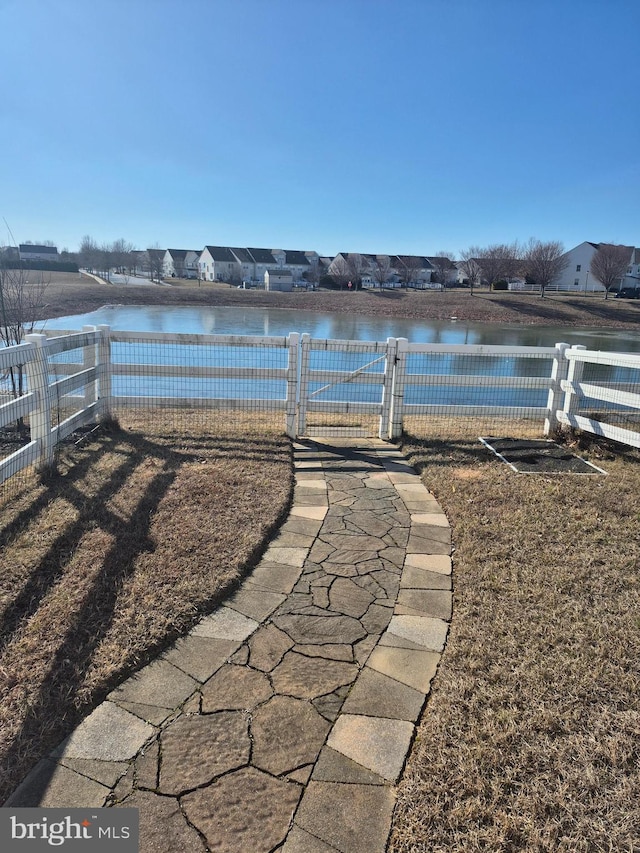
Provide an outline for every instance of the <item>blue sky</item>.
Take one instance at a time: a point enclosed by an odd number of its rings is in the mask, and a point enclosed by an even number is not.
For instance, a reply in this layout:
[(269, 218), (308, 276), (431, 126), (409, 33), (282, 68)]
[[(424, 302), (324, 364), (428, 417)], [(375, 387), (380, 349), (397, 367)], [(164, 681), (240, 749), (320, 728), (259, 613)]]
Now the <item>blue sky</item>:
[[(206, 244), (316, 250), (327, 255), (340, 251), (429, 254), (530, 237), (561, 240), (569, 248), (585, 240), (640, 244), (640, 122), (639, 103), (640, 0), (180, 0), (0, 0), (0, 80), (0, 212), (18, 242), (47, 240), (74, 251), (85, 233), (104, 243), (122, 237), (137, 245), (200, 249)], [(0, 218), (0, 245), (11, 241)]]

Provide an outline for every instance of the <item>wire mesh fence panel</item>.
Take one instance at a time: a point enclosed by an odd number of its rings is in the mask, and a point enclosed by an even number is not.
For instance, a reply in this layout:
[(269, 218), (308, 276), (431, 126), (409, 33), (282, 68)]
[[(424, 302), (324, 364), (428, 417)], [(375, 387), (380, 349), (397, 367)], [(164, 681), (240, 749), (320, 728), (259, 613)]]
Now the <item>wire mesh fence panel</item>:
[(183, 417), (194, 418), (196, 411), (203, 423), (213, 420), (218, 423), (241, 425), (250, 414), (252, 424), (262, 420), (268, 426), (278, 422), (284, 432), (286, 413), (295, 407), (295, 393), (292, 398), (291, 384), (297, 377), (297, 353), (295, 342), (286, 337), (260, 337), (143, 334), (111, 332), (111, 408), (115, 415), (132, 406), (138, 413), (160, 409), (172, 412), (176, 425)]
[[(441, 437), (500, 433), (506, 430), (510, 434), (516, 423), (528, 433), (542, 434), (549, 409), (549, 397), (553, 362), (559, 352), (554, 348), (459, 346), (409, 344), (406, 348), (400, 347), (401, 378), (394, 392), (394, 405), (401, 410), (403, 428), (417, 435), (433, 435), (434, 429)], [(393, 416), (397, 424), (398, 412)]]
[(566, 394), (561, 421), (566, 425), (622, 442), (631, 446), (640, 447), (640, 357), (632, 354), (597, 352), (575, 347), (566, 352), (569, 362), (568, 378), (564, 384)]
[(389, 357), (389, 342), (347, 341), (312, 339), (307, 335), (302, 335), (301, 342), (299, 402), (298, 409), (298, 431), (302, 434), (312, 434), (322, 432), (346, 433), (350, 430), (367, 435), (379, 433), (386, 389), (390, 386)]

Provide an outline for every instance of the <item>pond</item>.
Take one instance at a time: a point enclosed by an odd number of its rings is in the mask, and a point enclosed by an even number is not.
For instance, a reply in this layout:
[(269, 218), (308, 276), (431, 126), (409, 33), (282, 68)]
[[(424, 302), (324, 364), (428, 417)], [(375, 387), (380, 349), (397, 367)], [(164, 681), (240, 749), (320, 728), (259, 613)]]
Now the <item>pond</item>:
[(116, 330), (203, 334), (227, 334), (277, 336), (286, 335), (293, 331), (310, 333), (312, 337), (324, 339), (382, 341), (390, 337), (404, 337), (416, 343), (505, 345), (510, 346), (552, 346), (561, 341), (571, 345), (582, 344), (592, 350), (640, 353), (640, 335), (635, 331), (598, 328), (551, 327), (513, 324), (492, 324), (371, 317), (362, 315), (267, 308), (215, 307), (115, 306), (104, 307), (94, 312), (69, 316), (46, 321), (47, 328), (81, 329), (83, 325), (107, 324)]

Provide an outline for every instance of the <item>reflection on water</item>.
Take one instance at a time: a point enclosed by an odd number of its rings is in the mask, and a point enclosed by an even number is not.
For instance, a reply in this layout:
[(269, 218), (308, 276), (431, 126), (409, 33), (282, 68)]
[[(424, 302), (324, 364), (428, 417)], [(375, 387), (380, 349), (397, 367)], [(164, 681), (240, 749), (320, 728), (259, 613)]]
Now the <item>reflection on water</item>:
[(561, 340), (571, 345), (584, 344), (590, 349), (621, 352), (640, 352), (640, 335), (628, 330), (471, 323), (371, 317), (341, 313), (330, 314), (317, 312), (269, 308), (215, 307), (109, 306), (90, 313), (71, 316), (45, 321), (48, 328), (80, 329), (84, 325), (106, 324), (118, 330), (203, 334), (232, 334), (268, 336), (286, 335), (293, 331), (310, 333), (313, 337), (323, 339), (378, 341), (391, 337), (405, 337), (413, 343), (502, 345), (507, 346), (552, 346)]

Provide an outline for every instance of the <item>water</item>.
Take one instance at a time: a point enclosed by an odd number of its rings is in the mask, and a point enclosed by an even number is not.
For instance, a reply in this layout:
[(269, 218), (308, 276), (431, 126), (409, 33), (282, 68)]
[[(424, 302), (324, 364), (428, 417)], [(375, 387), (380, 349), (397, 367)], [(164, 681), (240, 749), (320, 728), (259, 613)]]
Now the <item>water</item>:
[[(96, 311), (47, 321), (47, 328), (79, 329), (86, 325), (105, 324), (118, 331), (146, 331), (172, 333), (266, 336), (287, 336), (291, 331), (306, 332), (316, 339), (383, 341), (390, 337), (404, 337), (415, 343), (550, 347), (561, 341), (571, 345), (582, 344), (593, 350), (640, 353), (640, 335), (626, 330), (431, 321), (266, 308), (216, 307), (105, 306)], [(172, 396), (179, 394), (193, 397), (283, 399), (286, 385), (282, 380), (256, 382), (233, 379), (183, 378), (178, 386), (172, 377), (114, 377), (114, 394)], [(549, 377), (551, 368), (550, 358), (473, 357), (457, 354), (409, 355), (408, 373), (447, 376), (476, 376)], [(435, 406), (464, 405), (545, 406), (547, 391), (533, 387), (509, 388), (483, 383), (462, 384), (437, 383), (428, 389), (412, 383), (408, 376), (405, 400), (409, 403), (427, 402)], [(199, 364), (204, 356), (201, 346), (151, 344), (113, 344), (112, 361), (163, 365)], [(259, 367), (286, 367), (286, 353), (281, 349), (261, 350), (233, 346), (208, 348), (206, 359), (209, 366)], [(373, 360), (369, 353), (312, 353), (312, 369), (356, 370)], [(341, 383), (316, 396), (318, 400), (376, 401), (380, 394), (379, 386)], [(613, 367), (587, 366), (585, 380), (612, 383), (637, 383), (637, 372)], [(380, 362), (366, 371), (379, 374), (384, 366)], [(311, 390), (316, 391), (321, 385), (311, 382)]]
[(574, 345), (583, 343), (588, 349), (635, 353), (640, 352), (640, 335), (635, 331), (614, 329), (531, 326), (515, 324), (487, 324), (455, 321), (436, 321), (372, 317), (339, 313), (332, 314), (307, 311), (265, 308), (214, 307), (106, 306), (94, 312), (64, 317), (46, 321), (47, 328), (81, 329), (83, 325), (107, 324), (116, 330), (203, 334), (230, 334), (276, 336), (286, 335), (293, 331), (310, 333), (312, 337), (343, 340), (382, 341), (389, 337), (404, 337), (415, 343), (504, 345), (509, 346), (552, 346), (561, 341)]

